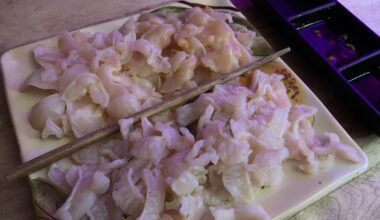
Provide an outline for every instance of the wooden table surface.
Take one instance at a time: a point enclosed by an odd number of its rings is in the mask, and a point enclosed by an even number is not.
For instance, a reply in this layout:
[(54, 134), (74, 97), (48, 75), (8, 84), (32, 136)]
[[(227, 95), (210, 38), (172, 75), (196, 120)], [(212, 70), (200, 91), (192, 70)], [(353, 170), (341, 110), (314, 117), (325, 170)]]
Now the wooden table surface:
[[(352, 181), (295, 215), (291, 219), (380, 219), (380, 159), (380, 137), (371, 132), (359, 116), (344, 99), (344, 95), (339, 93), (330, 83), (316, 66), (312, 66), (302, 55), (299, 51), (294, 50), (291, 54), (285, 56), (284, 59), (290, 66), (316, 94), (348, 132), (368, 155), (370, 163), (368, 171)], [(123, 16), (126, 12), (133, 10), (139, 7), (157, 2), (153, 0), (97, 0), (96, 2), (88, 0), (68, 0), (64, 1), (40, 0), (29, 1), (25, 0), (1, 0), (0, 5), (0, 54), (16, 46), (54, 35), (64, 30), (70, 30), (107, 20)], [(0, 219), (35, 219), (30, 191), (26, 178), (15, 183), (0, 183)], [(8, 110), (2, 82), (0, 82), (0, 177), (8, 170), (20, 163), (18, 148)], [(269, 22), (265, 20), (263, 14), (254, 7), (249, 0), (234, 0), (234, 2), (254, 24), (275, 49), (280, 49), (288, 45), (285, 40)]]

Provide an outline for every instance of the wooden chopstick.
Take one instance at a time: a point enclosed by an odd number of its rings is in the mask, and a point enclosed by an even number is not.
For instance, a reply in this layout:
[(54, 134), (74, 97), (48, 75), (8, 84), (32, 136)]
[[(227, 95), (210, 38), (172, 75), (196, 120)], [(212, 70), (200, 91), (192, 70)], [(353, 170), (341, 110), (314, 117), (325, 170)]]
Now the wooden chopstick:
[[(9, 182), (20, 177), (25, 176), (42, 168), (52, 163), (70, 155), (79, 150), (82, 149), (88, 145), (111, 136), (119, 132), (119, 127), (118, 123), (114, 123), (70, 142), (22, 164), (9, 172), (6, 177)], [(285, 48), (247, 65), (241, 67), (227, 74), (223, 74), (213, 81), (203, 84), (179, 96), (171, 98), (151, 107), (125, 118), (128, 119), (132, 118), (135, 124), (143, 117), (149, 117), (179, 105), (186, 103), (199, 95), (213, 88), (215, 85), (225, 83), (244, 74), (247, 71), (251, 69), (256, 68), (277, 58), (289, 52), (291, 48)]]

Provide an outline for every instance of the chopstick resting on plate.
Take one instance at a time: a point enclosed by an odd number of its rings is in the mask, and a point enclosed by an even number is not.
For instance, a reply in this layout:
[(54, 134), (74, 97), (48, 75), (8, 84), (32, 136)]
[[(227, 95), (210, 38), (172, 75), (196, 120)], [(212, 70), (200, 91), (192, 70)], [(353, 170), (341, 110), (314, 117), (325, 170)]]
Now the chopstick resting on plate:
[[(91, 144), (111, 136), (119, 132), (119, 123), (115, 123), (95, 131), (72, 141), (44, 154), (39, 156), (24, 163), (12, 170), (6, 175), (6, 180), (11, 181), (20, 177), (25, 176), (42, 168), (52, 163), (70, 155), (79, 150)], [(266, 56), (254, 62), (239, 68), (229, 73), (222, 75), (210, 82), (199, 85), (199, 86), (184, 93), (179, 96), (168, 99), (151, 107), (131, 115), (124, 119), (133, 119), (134, 124), (135, 123), (139, 122), (142, 117), (149, 117), (174, 107), (185, 103), (191, 100), (201, 94), (208, 91), (218, 84), (226, 83), (227, 82), (242, 75), (251, 69), (257, 68), (291, 51), (290, 48), (285, 48), (274, 53), (268, 56)]]

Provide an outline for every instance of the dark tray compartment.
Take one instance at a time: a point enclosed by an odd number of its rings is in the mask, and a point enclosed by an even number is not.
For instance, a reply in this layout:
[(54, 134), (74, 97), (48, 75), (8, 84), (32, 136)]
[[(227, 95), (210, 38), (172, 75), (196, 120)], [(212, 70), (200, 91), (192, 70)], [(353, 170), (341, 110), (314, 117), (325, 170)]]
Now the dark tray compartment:
[(370, 125), (372, 126), (377, 133), (380, 133), (380, 67), (380, 50), (379, 52), (372, 54), (345, 67), (340, 70), (341, 75), (347, 80), (347, 83), (353, 92), (354, 93), (351, 97), (353, 98), (355, 103), (360, 103), (356, 107), (360, 108), (365, 115), (365, 117)]
[[(341, 73), (345, 78), (354, 91), (362, 98), (373, 111), (380, 115), (380, 52), (377, 53), (356, 62), (344, 68), (342, 68)], [(377, 125), (380, 127), (380, 124)]]
[(341, 92), (347, 99), (354, 109), (359, 109), (364, 118), (376, 133), (380, 134), (380, 104), (377, 98), (376, 92), (380, 91), (380, 85), (378, 67), (380, 64), (380, 38), (371, 30), (343, 6), (339, 3), (335, 1), (326, 1), (310, 0), (306, 2), (299, 0), (252, 0), (254, 4), (266, 14), (268, 19), (272, 21), (279, 29), (279, 34), (284, 35), (287, 39), (292, 47), (304, 55), (308, 62), (321, 68), (330, 79), (333, 86), (339, 86)]
[(267, 0), (268, 4), (275, 5), (277, 6), (272, 8), (274, 9), (272, 10), (276, 10), (277, 13), (284, 17), (288, 18), (297, 15), (306, 11), (314, 9), (322, 5), (326, 5), (335, 1), (329, 0)]
[(335, 68), (348, 64), (379, 49), (380, 49), (380, 41), (377, 35), (375, 34), (341, 5), (336, 3), (334, 3), (319, 7), (292, 17), (288, 19), (292, 25), (308, 44), (317, 52), (319, 56), (323, 58)]

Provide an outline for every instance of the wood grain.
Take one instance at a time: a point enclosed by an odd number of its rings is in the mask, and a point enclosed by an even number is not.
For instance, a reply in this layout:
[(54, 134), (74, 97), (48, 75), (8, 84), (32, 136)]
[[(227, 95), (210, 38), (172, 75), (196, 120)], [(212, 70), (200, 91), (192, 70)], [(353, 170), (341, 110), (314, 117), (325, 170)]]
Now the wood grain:
[(0, 51), (4, 51), (21, 44), (24, 44), (55, 35), (65, 30), (71, 30), (108, 20), (122, 17), (127, 13), (136, 9), (161, 2), (165, 0), (97, 0), (96, 2), (88, 0), (70, 0), (66, 1), (52, 0), (39, 0), (35, 1), (21, 0), (5, 0), (0, 2), (0, 7), (1, 11), (0, 16)]
[(311, 220), (352, 219), (380, 219), (380, 212), (377, 211), (380, 209), (380, 189), (379, 185), (380, 181), (380, 166), (376, 166), (359, 177), (319, 201), (313, 205), (305, 209), (289, 220), (302, 220), (306, 219)]
[[(379, 196), (380, 188), (380, 138), (372, 133), (363, 121), (347, 102), (343, 93), (337, 92), (336, 88), (332, 87), (329, 80), (319, 68), (311, 65), (310, 63), (300, 51), (294, 48), (292, 53), (283, 58), (289, 65), (316, 94), (348, 132), (363, 148), (369, 157), (371, 170), (362, 175), (352, 182), (342, 187), (293, 217), (293, 219), (380, 219), (378, 211), (380, 204)], [(77, 28), (123, 16), (127, 12), (160, 0), (97, 0), (96, 2), (88, 0), (68, 0), (64, 1), (52, 0), (1, 0), (0, 5), (0, 54), (16, 46), (54, 35), (64, 30)], [(0, 219), (35, 219), (32, 206), (30, 191), (26, 179), (15, 183), (0, 183)], [(18, 147), (8, 112), (4, 93), (0, 91), (0, 177), (6, 171), (20, 163)], [(232, 0), (243, 10), (245, 14), (277, 51), (289, 45), (262, 13), (253, 7), (250, 0)], [(4, 91), (3, 85), (1, 81), (0, 90)]]

